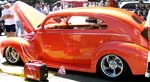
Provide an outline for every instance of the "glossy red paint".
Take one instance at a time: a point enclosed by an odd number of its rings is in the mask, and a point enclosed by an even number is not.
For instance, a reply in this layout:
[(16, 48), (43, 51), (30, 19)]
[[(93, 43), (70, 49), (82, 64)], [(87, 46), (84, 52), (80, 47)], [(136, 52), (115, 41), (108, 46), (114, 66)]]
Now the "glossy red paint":
[[(25, 29), (27, 33), (19, 37), (14, 37), (5, 39), (1, 43), (1, 51), (4, 57), (5, 49), (10, 46), (16, 49), (24, 63), (32, 59), (37, 59), (41, 60), (46, 63), (48, 67), (58, 68), (63, 65), (66, 69), (78, 71), (95, 73), (97, 68), (98, 61), (104, 56), (108, 54), (114, 54), (120, 57), (128, 64), (131, 71), (134, 75), (144, 74), (146, 70), (146, 65), (148, 49), (148, 41), (140, 34), (144, 29), (144, 21), (136, 15), (125, 10), (114, 8), (96, 7), (67, 9), (51, 13), (47, 17), (39, 13), (31, 18), (30, 19), (31, 15), (28, 13), (35, 13), (27, 5), (19, 1), (14, 5), (13, 9), (18, 16)], [(70, 25), (69, 21), (72, 16), (84, 16), (91, 17), (104, 20), (107, 24), (106, 28), (92, 29), (70, 29), (71, 25)], [(55, 18), (56, 17), (66, 17), (64, 23), (51, 22), (51, 18)], [(28, 11), (23, 11), (27, 7), (31, 10), (26, 13), (24, 13)], [(136, 22), (133, 17), (136, 17), (140, 23)], [(41, 27), (36, 28), (41, 22)], [(22, 4), (24, 6), (18, 6)], [(83, 26), (81, 25), (75, 25), (78, 26)]]

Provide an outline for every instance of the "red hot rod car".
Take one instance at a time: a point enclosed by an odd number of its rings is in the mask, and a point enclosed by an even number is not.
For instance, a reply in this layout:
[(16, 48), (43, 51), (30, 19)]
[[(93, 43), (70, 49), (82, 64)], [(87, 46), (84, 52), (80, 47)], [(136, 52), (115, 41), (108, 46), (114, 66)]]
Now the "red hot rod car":
[(66, 9), (50, 13), (49, 15), (45, 15), (37, 11), (33, 8), (22, 2), (18, 1), (14, 5), (12, 9), (14, 10), (26, 32), (26, 34), (24, 34), (20, 37), (10, 37), (5, 39), (1, 41), (0, 49), (2, 55), (6, 58), (7, 62), (13, 64), (17, 64), (22, 61), (25, 63), (31, 60), (40, 60), (46, 63), (48, 67), (57, 68), (63, 65), (67, 70), (71, 70), (85, 72), (96, 73), (96, 72), (100, 73), (104, 76), (109, 79), (117, 79), (123, 77), (128, 76), (129, 73), (135, 75), (144, 75), (146, 71), (146, 68), (149, 48), (147, 35), (146, 33), (147, 29), (144, 28), (145, 21), (135, 14), (118, 8), (96, 7), (92, 7), (76, 8)]

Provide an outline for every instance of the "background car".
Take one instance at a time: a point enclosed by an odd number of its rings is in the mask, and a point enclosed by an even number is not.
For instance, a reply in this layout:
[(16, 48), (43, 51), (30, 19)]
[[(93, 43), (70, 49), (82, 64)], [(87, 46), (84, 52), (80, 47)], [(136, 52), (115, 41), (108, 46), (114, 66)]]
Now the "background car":
[(39, 12), (32, 7), (22, 2), (17, 1), (14, 5), (12, 9), (14, 10), (26, 32), (27, 33), (19, 37), (10, 37), (5, 39), (1, 41), (1, 45), (0, 49), (2, 56), (6, 58), (7, 62), (11, 64), (17, 64), (22, 61), (25, 63), (31, 60), (40, 60), (45, 63), (48, 67), (57, 68), (64, 66), (67, 70), (71, 70), (84, 72), (95, 73), (99, 73), (106, 78), (111, 80), (118, 79), (131, 75), (144, 75), (146, 70), (148, 51), (149, 51), (148, 46), (147, 29), (144, 28), (145, 21), (142, 18), (135, 14), (119, 8), (95, 7), (90, 7), (66, 9), (58, 11), (52, 13), (47, 16)]
[(139, 1), (127, 1), (125, 2), (120, 2), (122, 3), (118, 6), (122, 9), (125, 9), (129, 11), (133, 12), (139, 15), (144, 19), (146, 20), (147, 15), (150, 8), (150, 1), (142, 1), (144, 2), (140, 5), (139, 6)]

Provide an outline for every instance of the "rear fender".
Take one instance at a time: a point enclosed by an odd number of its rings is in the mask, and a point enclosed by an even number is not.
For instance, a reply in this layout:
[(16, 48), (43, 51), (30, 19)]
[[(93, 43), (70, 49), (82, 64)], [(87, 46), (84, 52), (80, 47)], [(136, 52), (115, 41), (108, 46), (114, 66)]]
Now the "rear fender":
[[(96, 51), (95, 56), (93, 56), (91, 67), (91, 69), (95, 72), (96, 72), (96, 67), (99, 60), (105, 55), (109, 54), (113, 54), (117, 55), (123, 59), (128, 65), (133, 75), (134, 74), (143, 74), (145, 73), (147, 58), (148, 49), (145, 48), (141, 46), (134, 44), (130, 43), (118, 42), (109, 42), (111, 43), (106, 43), (98, 47)], [(94, 68), (93, 70), (92, 68), (93, 66)]]

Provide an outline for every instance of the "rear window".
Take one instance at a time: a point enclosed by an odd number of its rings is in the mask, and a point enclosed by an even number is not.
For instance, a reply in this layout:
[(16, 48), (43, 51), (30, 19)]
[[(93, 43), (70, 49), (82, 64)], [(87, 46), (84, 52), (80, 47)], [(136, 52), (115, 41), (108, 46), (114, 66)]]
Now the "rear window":
[(141, 21), (137, 18), (134, 16), (131, 17), (139, 24), (142, 24), (142, 21)]
[(139, 16), (135, 14), (131, 17), (135, 20), (133, 21), (135, 21), (139, 24), (142, 24), (144, 21), (144, 19), (143, 19)]

